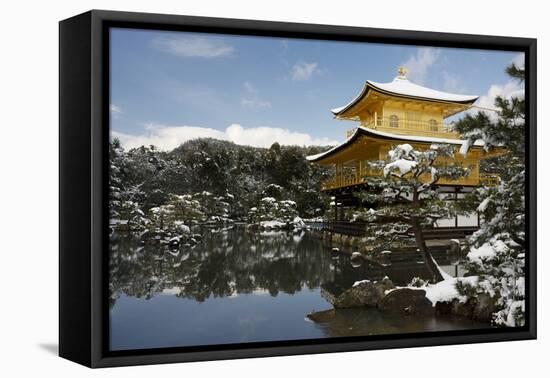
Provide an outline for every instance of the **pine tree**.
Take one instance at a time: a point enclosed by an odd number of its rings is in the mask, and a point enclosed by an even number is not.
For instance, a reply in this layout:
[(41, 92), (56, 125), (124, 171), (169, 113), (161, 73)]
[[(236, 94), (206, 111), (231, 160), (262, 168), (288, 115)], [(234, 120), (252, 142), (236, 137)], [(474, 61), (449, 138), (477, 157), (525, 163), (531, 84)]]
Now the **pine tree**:
[[(522, 93), (506, 98), (498, 97), (495, 102), (498, 112), (495, 116), (482, 112), (475, 115), (468, 115), (456, 124), (455, 128), (472, 142), (477, 139), (483, 139), (487, 150), (505, 146), (508, 153), (499, 159), (501, 179), (500, 185), (492, 187), (481, 187), (468, 196), (462, 207), (468, 211), (478, 211), (482, 220), (480, 229), (467, 240), (468, 253), (466, 266), (470, 274), (479, 276), (478, 284), (467, 290), (473, 296), (485, 293), (496, 299), (497, 307), (493, 315), (494, 324), (520, 327), (524, 323), (525, 289), (525, 261), (526, 248), (525, 215), (525, 102)], [(513, 64), (505, 70), (511, 77), (522, 82), (525, 74), (524, 69)]]
[(376, 210), (361, 211), (357, 216), (368, 223), (366, 243), (374, 254), (390, 248), (397, 244), (413, 243), (419, 251), (434, 283), (444, 279), (426, 244), (422, 230), (432, 226), (437, 220), (454, 216), (453, 208), (442, 200), (436, 186), (440, 179), (457, 179), (469, 174), (469, 168), (454, 162), (455, 147), (445, 144), (432, 144), (429, 149), (418, 151), (408, 144), (397, 146), (388, 152), (388, 160), (372, 162), (370, 169), (375, 173), (382, 171), (382, 176), (365, 176), (369, 190), (358, 195), (363, 202), (373, 204)]

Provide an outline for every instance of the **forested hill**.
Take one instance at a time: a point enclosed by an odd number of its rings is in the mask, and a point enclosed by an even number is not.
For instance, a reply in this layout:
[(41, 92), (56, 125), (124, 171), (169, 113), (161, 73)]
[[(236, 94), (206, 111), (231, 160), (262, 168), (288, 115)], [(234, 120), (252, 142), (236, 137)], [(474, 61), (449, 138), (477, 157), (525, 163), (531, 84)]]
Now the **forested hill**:
[(319, 192), (320, 182), (328, 177), (328, 170), (308, 162), (304, 157), (326, 150), (326, 146), (305, 147), (293, 146), (281, 146), (276, 142), (269, 148), (261, 148), (237, 145), (230, 142), (207, 138), (188, 141), (170, 152), (160, 151), (153, 146), (141, 147), (125, 151), (116, 138), (111, 142), (110, 149), (111, 168), (110, 172), (111, 212), (120, 217), (122, 210), (129, 202), (145, 213), (150, 209), (167, 203), (172, 195), (193, 195), (206, 192), (211, 193), (213, 197), (229, 203), (229, 217), (235, 220), (241, 219), (265, 197), (295, 201), (298, 213), (301, 217), (312, 217), (322, 215), (328, 204), (327, 198)]

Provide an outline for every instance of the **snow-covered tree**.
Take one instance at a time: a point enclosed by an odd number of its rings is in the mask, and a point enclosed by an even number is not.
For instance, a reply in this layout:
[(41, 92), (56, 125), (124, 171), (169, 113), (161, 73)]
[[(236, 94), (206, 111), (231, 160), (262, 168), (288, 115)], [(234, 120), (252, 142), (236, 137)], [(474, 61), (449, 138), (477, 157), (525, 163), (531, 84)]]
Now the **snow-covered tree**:
[(119, 205), (117, 210), (119, 218), (123, 220), (127, 221), (128, 229), (131, 231), (140, 231), (144, 229), (148, 224), (148, 220), (144, 213), (141, 209), (138, 203), (131, 201), (121, 201)]
[(168, 202), (166, 207), (171, 211), (173, 216), (175, 220), (181, 221), (187, 224), (192, 224), (202, 222), (205, 218), (205, 214), (202, 209), (202, 206), (199, 200), (192, 195), (186, 194), (188, 195), (171, 195)]
[(205, 215), (204, 221), (213, 222), (225, 222), (229, 220), (245, 220), (250, 208), (257, 207), (261, 198), (272, 197), (278, 201), (288, 199), (296, 202), (296, 210), (303, 216), (320, 216), (328, 206), (328, 202), (318, 190), (321, 181), (327, 179), (328, 171), (322, 167), (310, 164), (305, 160), (305, 156), (318, 153), (327, 147), (310, 147), (282, 146), (275, 144), (270, 149), (236, 145), (230, 142), (206, 138), (187, 141), (177, 148), (169, 152), (160, 151), (153, 146), (143, 146), (125, 151), (116, 137), (110, 145), (110, 213), (111, 219), (127, 221), (121, 218), (120, 210), (124, 201), (135, 202), (148, 217), (150, 209), (171, 203), (173, 194), (182, 195), (189, 195), (200, 202), (201, 210)]
[(263, 197), (260, 201), (257, 207), (251, 208), (248, 215), (248, 220), (250, 224), (268, 225), (271, 227), (277, 227), (277, 228), (294, 226), (295, 223), (299, 223), (301, 227), (303, 223), (299, 217), (296, 208), (296, 203), (291, 200), (281, 200), (279, 201), (272, 197)]
[(162, 242), (175, 241), (179, 243), (189, 235), (190, 229), (180, 217), (181, 215), (174, 205), (173, 203), (152, 208), (149, 211), (147, 230), (148, 231), (141, 236), (145, 239), (153, 240), (156, 239)]
[(125, 183), (127, 160), (123, 149), (120, 144), (119, 140), (115, 138), (115, 139), (111, 141), (109, 151), (110, 166), (109, 173), (110, 171), (109, 184), (109, 215), (111, 219), (121, 219), (121, 210), (123, 202), (130, 200)]
[(207, 191), (203, 191), (193, 195), (192, 198), (200, 204), (201, 211), (204, 215), (202, 222), (219, 223), (224, 223), (232, 221), (229, 217), (230, 205), (228, 201), (231, 199), (230, 196), (217, 196)]
[[(525, 220), (525, 143), (526, 132), (524, 95), (522, 91), (506, 98), (498, 96), (494, 105), (499, 109), (496, 114), (479, 113), (475, 115), (468, 115), (456, 124), (456, 129), (472, 141), (482, 138), (488, 150), (504, 146), (509, 153), (488, 164), (499, 165), (501, 180), (499, 185), (492, 187), (481, 187), (468, 196), (462, 205), (467, 211), (478, 210), (482, 220), (480, 229), (467, 240), (468, 253), (466, 266), (470, 273), (480, 277), (476, 286), (464, 289), (466, 295), (476, 296), (481, 293), (486, 293), (497, 299), (497, 308), (493, 316), (494, 324), (520, 327), (525, 321), (525, 265), (526, 245)], [(507, 73), (513, 78), (522, 82), (524, 77), (524, 68), (512, 65), (507, 68)]]
[(457, 179), (469, 174), (469, 167), (464, 167), (454, 161), (454, 147), (446, 144), (434, 144), (425, 150), (416, 150), (409, 144), (396, 145), (389, 153), (386, 160), (371, 162), (371, 169), (381, 170), (381, 176), (368, 176), (364, 178), (370, 189), (358, 195), (363, 202), (372, 205), (375, 209), (361, 210), (355, 217), (368, 222), (365, 243), (373, 254), (391, 248), (398, 243), (407, 243), (416, 245), (434, 282), (444, 279), (426, 244), (422, 230), (432, 226), (437, 220), (454, 216), (454, 209), (440, 198), (436, 185), (440, 179)]

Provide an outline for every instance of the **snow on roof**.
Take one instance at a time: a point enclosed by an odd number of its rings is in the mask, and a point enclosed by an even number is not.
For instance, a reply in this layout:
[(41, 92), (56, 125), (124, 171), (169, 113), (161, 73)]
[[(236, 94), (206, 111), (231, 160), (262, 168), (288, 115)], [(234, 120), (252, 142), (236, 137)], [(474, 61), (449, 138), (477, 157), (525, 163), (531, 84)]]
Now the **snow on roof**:
[(411, 82), (403, 75), (398, 75), (392, 82), (386, 83), (380, 83), (369, 80), (367, 80), (365, 85), (360, 94), (351, 101), (351, 102), (344, 106), (332, 109), (331, 112), (337, 115), (354, 104), (365, 95), (369, 88), (380, 91), (400, 96), (404, 96), (430, 100), (435, 101), (449, 102), (470, 104), (474, 102), (478, 99), (478, 95), (465, 95), (449, 93), (436, 90), (419, 85)]
[[(361, 126), (357, 128), (364, 130), (368, 133), (392, 139), (404, 140), (409, 141), (415, 141), (429, 143), (435, 143), (452, 144), (461, 145), (468, 140), (459, 139), (441, 138), (436, 137), (400, 135), (388, 133)], [(472, 145), (481, 147), (485, 145), (483, 140), (478, 140)]]
[(315, 155), (306, 156), (306, 160), (311, 161), (315, 161), (323, 157), (324, 156), (329, 154), (335, 150), (340, 148), (347, 144), (352, 139), (353, 139), (360, 129), (358, 128), (354, 130), (354, 132), (341, 144), (337, 145), (326, 151)]
[(372, 86), (383, 90), (384, 91), (404, 95), (451, 102), (473, 102), (479, 97), (475, 95), (465, 95), (449, 93), (436, 90), (419, 85), (411, 82), (404, 76), (397, 76), (391, 83), (378, 83), (373, 81), (367, 80), (367, 83), (371, 84)]
[[(454, 139), (420, 136), (408, 136), (393, 134), (372, 129), (360, 126), (355, 130), (351, 136), (347, 138), (344, 142), (322, 153), (305, 157), (309, 161), (316, 161), (342, 148), (354, 140), (359, 133), (380, 137), (387, 139), (392, 139), (402, 141), (412, 141), (429, 143), (453, 144), (462, 146), (463, 144), (468, 142), (468, 140)], [(484, 146), (484, 141), (478, 140), (472, 145), (475, 146), (480, 147)]]

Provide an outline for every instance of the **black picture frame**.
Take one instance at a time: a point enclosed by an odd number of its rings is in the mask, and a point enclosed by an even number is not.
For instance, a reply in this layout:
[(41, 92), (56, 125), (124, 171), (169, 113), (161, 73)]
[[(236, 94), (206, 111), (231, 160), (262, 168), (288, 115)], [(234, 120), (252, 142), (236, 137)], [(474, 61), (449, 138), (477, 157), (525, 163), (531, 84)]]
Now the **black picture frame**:
[[(59, 213), (59, 356), (90, 367), (100, 367), (256, 357), (458, 344), (536, 339), (536, 176), (536, 39), (352, 27), (152, 14), (93, 10), (60, 22), (59, 78), (59, 170)], [(108, 248), (108, 216), (107, 205), (109, 113), (109, 44), (108, 31), (110, 27), (218, 33), (380, 43), (516, 51), (525, 53), (526, 81), (527, 162), (527, 219), (528, 243), (526, 293), (527, 326), (513, 329), (491, 329), (345, 338), (340, 338), (155, 349), (118, 352), (108, 352), (107, 254)]]

